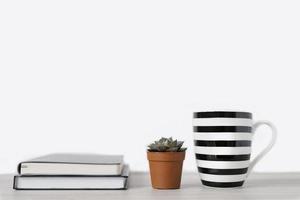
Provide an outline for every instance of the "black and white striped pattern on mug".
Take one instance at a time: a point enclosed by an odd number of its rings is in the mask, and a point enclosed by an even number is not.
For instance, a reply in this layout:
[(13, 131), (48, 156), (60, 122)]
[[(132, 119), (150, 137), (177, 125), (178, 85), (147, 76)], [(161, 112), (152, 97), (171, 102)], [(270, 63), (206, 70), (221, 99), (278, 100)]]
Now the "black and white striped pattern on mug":
[(193, 125), (194, 133), (194, 141), (197, 167), (203, 184), (208, 186), (221, 187), (234, 187), (241, 186), (246, 178), (250, 160), (252, 133), (252, 114), (245, 112), (200, 112), (194, 113)]

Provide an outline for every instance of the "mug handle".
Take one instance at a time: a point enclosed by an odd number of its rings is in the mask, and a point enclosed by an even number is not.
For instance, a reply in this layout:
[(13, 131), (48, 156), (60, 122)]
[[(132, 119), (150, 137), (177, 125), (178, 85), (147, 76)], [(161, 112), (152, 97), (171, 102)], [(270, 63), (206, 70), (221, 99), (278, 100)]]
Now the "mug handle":
[(259, 126), (264, 125), (266, 125), (270, 127), (272, 131), (272, 136), (271, 140), (265, 149), (261, 152), (253, 159), (249, 165), (247, 175), (248, 176), (253, 169), (253, 168), (257, 163), (259, 161), (271, 150), (275, 143), (277, 138), (277, 130), (275, 126), (270, 122), (269, 121), (265, 121), (261, 120), (262, 121), (258, 121), (253, 124), (253, 133), (255, 133), (255, 132)]

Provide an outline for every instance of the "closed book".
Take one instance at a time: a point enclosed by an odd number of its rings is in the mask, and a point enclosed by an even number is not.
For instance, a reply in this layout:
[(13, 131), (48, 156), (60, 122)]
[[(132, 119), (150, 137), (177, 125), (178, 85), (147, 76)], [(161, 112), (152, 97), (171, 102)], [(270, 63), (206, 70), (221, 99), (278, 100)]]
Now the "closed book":
[(17, 190), (118, 190), (127, 189), (129, 172), (129, 168), (128, 165), (124, 165), (124, 168), (121, 175), (117, 176), (88, 176), (78, 175), (74, 176), (52, 175), (53, 176), (45, 175), (36, 175), (34, 176), (30, 175), (14, 176), (13, 188)]
[(18, 167), (18, 171), (20, 175), (120, 175), (122, 171), (123, 167), (123, 156), (119, 155), (112, 155), (90, 154), (52, 154), (36, 158), (19, 163)]

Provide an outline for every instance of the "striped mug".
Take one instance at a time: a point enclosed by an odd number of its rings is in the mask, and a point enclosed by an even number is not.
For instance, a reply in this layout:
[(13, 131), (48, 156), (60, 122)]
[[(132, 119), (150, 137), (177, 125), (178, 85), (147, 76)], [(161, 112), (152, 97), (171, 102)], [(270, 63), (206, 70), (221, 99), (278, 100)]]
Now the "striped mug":
[[(254, 166), (273, 146), (276, 140), (277, 132), (275, 126), (271, 123), (267, 121), (261, 121), (253, 122), (251, 113), (247, 112), (210, 111), (212, 112), (195, 112), (193, 122), (195, 151), (197, 167), (203, 185), (214, 187), (235, 187), (242, 186), (249, 173), (250, 173)], [(261, 125), (268, 125), (272, 130), (272, 138), (268, 146), (251, 161), (250, 162), (251, 148), (251, 144), (255, 130)]]

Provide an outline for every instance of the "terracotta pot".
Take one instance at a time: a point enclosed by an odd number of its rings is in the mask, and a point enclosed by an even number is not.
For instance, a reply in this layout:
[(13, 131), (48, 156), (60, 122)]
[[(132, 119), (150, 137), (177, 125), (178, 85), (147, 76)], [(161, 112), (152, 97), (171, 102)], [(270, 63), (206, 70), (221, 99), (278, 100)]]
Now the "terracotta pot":
[(183, 161), (185, 157), (185, 151), (181, 152), (147, 152), (147, 155), (149, 162), (150, 171), (152, 187), (158, 189), (176, 189), (180, 188), (182, 169)]

